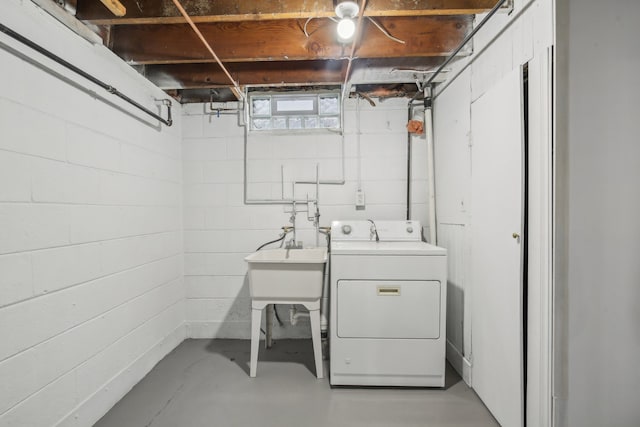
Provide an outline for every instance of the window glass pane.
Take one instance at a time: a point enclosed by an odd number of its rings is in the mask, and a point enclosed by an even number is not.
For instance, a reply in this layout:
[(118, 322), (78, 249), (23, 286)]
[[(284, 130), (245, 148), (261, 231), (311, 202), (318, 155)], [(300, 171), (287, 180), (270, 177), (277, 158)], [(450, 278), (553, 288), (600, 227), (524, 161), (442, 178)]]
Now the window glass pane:
[(340, 96), (334, 92), (325, 92), (318, 94), (303, 93), (277, 94), (262, 93), (250, 97), (250, 129), (255, 131), (314, 129), (339, 129), (341, 125), (341, 107)]
[(335, 117), (331, 116), (333, 117), (320, 117), (320, 127), (323, 128), (338, 128), (339, 126), (339, 117)]
[(318, 128), (318, 117), (312, 116), (314, 117), (305, 117), (304, 120), (304, 128), (308, 128), (306, 129), (313, 128)]
[(302, 118), (300, 117), (289, 117), (288, 122), (289, 120), (289, 129), (301, 129), (302, 127)]
[(272, 129), (286, 129), (287, 127), (287, 121), (286, 117), (273, 117), (272, 120)]
[(306, 111), (313, 112), (314, 108), (314, 99), (307, 98), (305, 99), (276, 99), (276, 111), (280, 113), (284, 112), (299, 111)]
[(339, 114), (339, 106), (338, 97), (334, 96), (326, 97), (321, 96), (319, 100), (319, 114)]
[(270, 99), (266, 98), (252, 98), (252, 111), (254, 116), (268, 116), (271, 114), (270, 109)]
[(258, 118), (254, 118), (252, 121), (252, 128), (255, 130), (266, 130), (271, 129), (271, 120), (268, 118), (264, 119)]

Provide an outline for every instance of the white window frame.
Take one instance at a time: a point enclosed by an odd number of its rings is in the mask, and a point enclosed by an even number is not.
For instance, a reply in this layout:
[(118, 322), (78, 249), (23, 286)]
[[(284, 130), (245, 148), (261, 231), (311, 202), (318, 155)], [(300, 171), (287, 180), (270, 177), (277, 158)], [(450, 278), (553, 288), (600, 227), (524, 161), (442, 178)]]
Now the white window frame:
[[(251, 132), (267, 133), (272, 132), (300, 132), (307, 133), (333, 131), (339, 131), (342, 127), (342, 108), (339, 91), (320, 91), (316, 92), (294, 92), (284, 93), (256, 92), (249, 94), (249, 128)], [(278, 101), (306, 101), (312, 101), (309, 109), (295, 109), (279, 108)], [(338, 110), (330, 113), (320, 112), (320, 102), (321, 98), (336, 98)], [(269, 112), (260, 114), (254, 111), (254, 100), (269, 100)], [(337, 127), (321, 127), (320, 124), (323, 119), (332, 118), (337, 120)], [(256, 126), (255, 120), (270, 120), (269, 128), (262, 129)], [(305, 127), (306, 119), (315, 119), (317, 124), (315, 127)], [(292, 127), (292, 120), (301, 120), (300, 127)], [(280, 127), (275, 127), (276, 122)]]

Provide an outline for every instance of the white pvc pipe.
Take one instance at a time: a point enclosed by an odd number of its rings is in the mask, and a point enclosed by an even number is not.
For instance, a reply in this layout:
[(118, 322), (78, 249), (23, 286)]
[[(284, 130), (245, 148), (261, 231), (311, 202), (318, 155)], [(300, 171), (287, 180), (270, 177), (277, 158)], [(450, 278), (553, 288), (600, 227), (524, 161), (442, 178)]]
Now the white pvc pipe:
[[(248, 146), (250, 119), (248, 100), (248, 94), (245, 89), (244, 99), (245, 107), (243, 110), (245, 123), (244, 128), (244, 181), (243, 185), (244, 197), (244, 205), (283, 205), (290, 204), (294, 202), (306, 202), (307, 200), (284, 199), (283, 195), (280, 200), (276, 199), (248, 199), (248, 192), (247, 168), (248, 161), (247, 154), (248, 150)], [(293, 181), (293, 185), (302, 184), (342, 185), (346, 184), (345, 171), (345, 139), (344, 120), (345, 116), (344, 111), (344, 101), (342, 101), (342, 107), (340, 112), (341, 118), (341, 128), (339, 133), (341, 138), (341, 178), (336, 180), (319, 180), (307, 181), (303, 180), (297, 181)], [(283, 179), (283, 171), (281, 171), (281, 179)], [(311, 200), (316, 202), (318, 200)]]
[(431, 92), (431, 86), (424, 88), (425, 102), (425, 108), (424, 112), (425, 118), (425, 127), (427, 147), (428, 188), (429, 229), (429, 243), (436, 245), (437, 243), (436, 224), (436, 211), (435, 188), (434, 147), (433, 118), (433, 114)]
[(309, 318), (311, 313), (307, 312), (298, 312), (295, 306), (293, 305), (292, 305), (289, 312), (290, 314), (290, 322), (292, 326), (295, 326), (300, 318)]

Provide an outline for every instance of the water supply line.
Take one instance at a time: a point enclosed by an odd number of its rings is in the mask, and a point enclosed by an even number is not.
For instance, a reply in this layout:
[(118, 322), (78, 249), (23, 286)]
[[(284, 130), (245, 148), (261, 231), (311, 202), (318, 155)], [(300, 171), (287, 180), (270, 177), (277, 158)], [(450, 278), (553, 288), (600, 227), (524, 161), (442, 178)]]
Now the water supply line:
[[(244, 195), (243, 202), (247, 205), (285, 205), (290, 204), (295, 200), (282, 198), (280, 199), (250, 199), (248, 196), (248, 151), (249, 139), (250, 107), (244, 108), (244, 130), (243, 134), (244, 154), (244, 159), (243, 166), (244, 170), (243, 189)], [(341, 178), (333, 180), (320, 180), (318, 173), (315, 180), (293, 180), (294, 185), (343, 185), (346, 183), (345, 172), (346, 167), (345, 162), (345, 154), (344, 105), (340, 109), (340, 117), (341, 129), (337, 132), (340, 136), (341, 150), (341, 161), (340, 165), (341, 169)], [(281, 184), (284, 189), (284, 174), (281, 166)], [(244, 102), (248, 103), (249, 97), (245, 90), (244, 97)], [(300, 203), (307, 201), (303, 199), (297, 199), (296, 202)], [(344, 99), (341, 103), (344, 104)]]
[(375, 236), (376, 243), (377, 242), (381, 241), (380, 240), (375, 222), (371, 219), (366, 220), (368, 221), (372, 224), (370, 229), (372, 237)]
[(285, 226), (282, 227), (283, 232), (282, 233), (278, 238), (263, 244), (256, 249), (256, 252), (271, 244), (275, 243), (280, 242), (285, 238), (287, 234), (293, 230), (293, 227)]
[(174, 4), (198, 37), (214, 59), (218, 64), (231, 82), (233, 86), (230, 88), (238, 100), (242, 100), (244, 98), (243, 93), (238, 83), (233, 78), (227, 69), (209, 44), (204, 37), (191, 18), (185, 10), (181, 4), (179, 0), (172, 0)]
[(114, 87), (100, 80), (67, 61), (2, 24), (0, 24), (0, 31), (57, 63), (110, 93), (120, 98), (141, 111), (159, 121), (167, 126), (171, 126), (173, 122), (171, 114), (172, 101), (168, 99), (158, 100), (167, 107), (167, 120), (162, 117), (121, 92)]
[[(244, 132), (243, 188), (244, 195), (243, 198), (244, 205), (288, 205), (294, 202), (299, 203), (305, 203), (309, 201), (318, 202), (317, 198), (309, 200), (305, 199), (295, 199), (294, 197), (287, 199), (284, 198), (284, 173), (281, 166), (281, 175), (282, 199), (252, 199), (248, 197), (248, 161), (249, 127), (250, 120), (249, 113), (249, 108), (245, 108), (244, 113), (245, 117)], [(320, 180), (318, 171), (316, 174), (316, 180), (297, 180), (293, 181), (294, 186), (301, 184), (316, 185), (317, 187), (321, 184), (326, 185), (345, 185), (345, 145), (344, 130), (340, 131), (341, 139), (341, 149), (342, 153), (341, 164), (341, 178), (337, 180)], [(341, 111), (341, 122), (343, 127), (344, 122), (343, 111)], [(248, 98), (245, 93), (245, 103)]]
[(362, 5), (361, 3), (358, 19), (356, 26), (354, 37), (351, 47), (351, 51), (349, 56), (347, 59), (347, 68), (345, 74), (342, 92), (342, 99), (344, 100), (346, 96), (347, 88), (348, 88), (347, 84), (349, 80), (351, 70), (357, 44), (360, 38), (362, 30), (362, 23), (364, 14), (364, 10), (366, 6), (367, 0), (362, 0)]

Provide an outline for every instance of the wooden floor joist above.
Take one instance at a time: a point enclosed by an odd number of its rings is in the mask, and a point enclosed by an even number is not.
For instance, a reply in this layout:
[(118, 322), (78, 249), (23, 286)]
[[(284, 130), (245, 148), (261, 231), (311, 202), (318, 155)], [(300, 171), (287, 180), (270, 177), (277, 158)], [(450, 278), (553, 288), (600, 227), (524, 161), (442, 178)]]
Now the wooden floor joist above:
[[(349, 55), (349, 46), (341, 44), (336, 40), (335, 22), (327, 19), (311, 21), (307, 27), (308, 39), (303, 31), (304, 21), (296, 20), (255, 21), (199, 24), (199, 28), (223, 62), (284, 61), (327, 59), (339, 59)], [(405, 41), (403, 45), (390, 39), (368, 21), (364, 22), (362, 41), (355, 52), (358, 58), (391, 57), (414, 57), (445, 56), (455, 48), (471, 29), (471, 18), (467, 16), (442, 16), (438, 17), (401, 17), (379, 18), (378, 22), (395, 37)], [(210, 56), (186, 24), (162, 25), (118, 26), (111, 30), (111, 46), (114, 52), (132, 64), (157, 64), (211, 62)]]
[[(228, 64), (229, 71), (240, 84), (253, 86), (304, 85), (341, 84), (344, 78), (344, 61), (338, 60), (317, 60), (311, 61), (240, 63), (232, 63)], [(218, 65), (214, 63), (199, 63), (195, 64), (173, 64), (145, 65), (140, 68), (140, 72), (148, 79), (162, 89), (187, 89), (226, 86), (227, 82), (226, 77)], [(354, 61), (354, 70), (357, 75), (359, 69), (392, 69), (394, 62), (388, 59), (360, 59)], [(413, 58), (405, 63), (405, 68), (419, 70), (436, 68), (440, 61), (439, 58), (430, 57), (428, 58)]]
[[(239, 22), (255, 20), (304, 19), (311, 17), (335, 17), (335, 5), (333, 0), (263, 0), (255, 1), (241, 0), (183, 0), (182, 5), (195, 22)], [(128, 9), (125, 17), (115, 17), (96, 0), (77, 0), (77, 17), (82, 20), (97, 25), (174, 24), (185, 22), (171, 0), (119, 0)], [(368, 4), (364, 15), (374, 17), (397, 16), (469, 15), (487, 12), (495, 5), (496, 0), (376, 0)]]
[[(353, 77), (353, 84), (381, 84), (414, 83), (425, 78), (424, 71), (436, 69), (460, 44), (472, 30), (475, 14), (487, 12), (495, 6), (498, 0), (355, 0), (364, 5), (362, 25), (353, 56), (353, 73), (347, 73), (345, 67), (352, 52), (350, 43), (341, 43), (337, 40), (335, 6), (339, 0), (179, 0), (187, 14), (225, 67), (240, 85), (291, 86), (336, 84), (348, 87)], [(229, 84), (220, 68), (181, 15), (173, 0), (118, 0), (126, 10), (126, 16), (116, 17), (97, 0), (61, 0), (74, 3), (77, 18), (85, 22), (101, 36), (105, 45), (160, 87), (168, 91), (193, 91), (198, 98), (208, 88), (218, 88)], [(457, 54), (464, 56), (472, 53), (472, 47), (468, 46)], [(404, 73), (392, 73), (393, 69), (402, 69)]]

